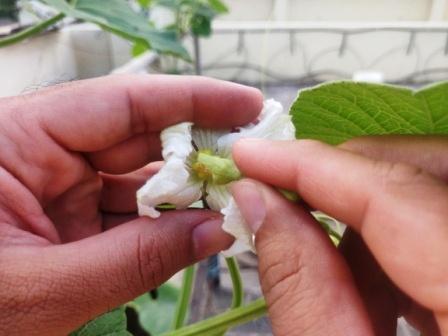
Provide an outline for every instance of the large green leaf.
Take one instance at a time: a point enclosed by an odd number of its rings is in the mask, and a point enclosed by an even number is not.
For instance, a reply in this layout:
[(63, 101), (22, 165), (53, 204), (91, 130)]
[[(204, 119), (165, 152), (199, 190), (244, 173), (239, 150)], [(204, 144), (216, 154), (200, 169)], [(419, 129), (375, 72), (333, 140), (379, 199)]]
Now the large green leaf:
[(161, 31), (152, 28), (145, 17), (133, 11), (127, 1), (119, 0), (77, 0), (73, 6), (64, 0), (43, 0), (44, 2), (60, 11), (68, 16), (90, 22), (100, 25), (104, 29), (110, 31), (127, 39), (145, 44), (149, 47), (159, 52), (172, 54), (186, 59), (190, 59), (188, 53), (177, 39), (175, 32)]
[(140, 323), (143, 328), (154, 336), (159, 335), (170, 330), (170, 327), (173, 319), (179, 293), (179, 289), (169, 284), (164, 284), (157, 289), (158, 295), (156, 300), (153, 299), (147, 294), (141, 296), (131, 303), (135, 307), (139, 314)]
[(217, 13), (221, 14), (228, 13), (229, 11), (228, 7), (220, 0), (208, 0), (208, 3), (213, 10)]
[(133, 336), (126, 329), (126, 317), (124, 307), (120, 307), (93, 320), (89, 322), (79, 329), (74, 332), (69, 335), (71, 336)]
[(338, 144), (356, 136), (369, 135), (398, 134), (448, 134), (448, 82), (444, 82), (415, 91), (410, 89), (386, 85), (348, 82), (335, 82), (321, 85), (314, 88), (301, 91), (290, 112), (297, 131), (296, 138), (305, 138), (316, 139), (333, 144)]
[(148, 8), (151, 4), (152, 0), (138, 0), (139, 5), (143, 7), (144, 8)]

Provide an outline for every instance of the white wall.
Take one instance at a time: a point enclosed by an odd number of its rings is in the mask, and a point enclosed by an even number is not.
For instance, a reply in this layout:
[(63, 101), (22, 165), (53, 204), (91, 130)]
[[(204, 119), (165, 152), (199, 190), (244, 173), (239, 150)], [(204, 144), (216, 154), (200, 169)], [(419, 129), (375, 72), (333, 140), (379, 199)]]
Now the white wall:
[(316, 21), (419, 21), (429, 20), (432, 6), (437, 3), (443, 14), (441, 15), (445, 20), (448, 19), (448, 10), (445, 0), (225, 0), (231, 10), (230, 14), (222, 18), (222, 20), (234, 21), (249, 20), (267, 20)]
[(279, 22), (270, 24), (261, 22), (244, 23), (216, 22), (214, 35), (209, 39), (202, 40), (202, 64), (205, 70), (204, 74), (225, 79), (252, 82), (278, 82), (306, 80), (325, 80), (351, 78), (354, 72), (362, 70), (378, 71), (383, 73), (386, 80), (394, 82), (404, 80), (406, 76), (415, 75), (414, 79), (421, 81), (434, 81), (448, 78), (448, 54), (444, 53), (448, 45), (448, 24), (439, 24), (403, 23), (399, 24), (379, 23), (297, 23)]
[[(448, 0), (224, 0), (230, 6), (230, 13), (219, 18), (215, 23), (214, 35), (209, 39), (202, 40), (202, 62), (206, 75), (227, 79), (254, 82), (265, 82), (273, 79), (269, 74), (273, 74), (281, 80), (304, 78), (317, 73), (324, 73), (317, 79), (324, 80), (339, 78), (350, 78), (354, 72), (361, 70), (370, 70), (382, 72), (387, 81), (396, 81), (413, 74), (418, 74), (416, 79), (420, 81), (430, 81), (448, 78), (448, 56), (445, 52), (448, 48)], [(367, 30), (379, 30), (357, 34), (351, 34), (358, 29)], [(413, 29), (418, 29), (418, 33), (412, 35)], [(394, 29), (384, 30), (388, 25)], [(345, 39), (342, 30), (347, 30)], [(251, 70), (255, 66), (259, 71)], [(442, 72), (435, 70), (446, 69)]]

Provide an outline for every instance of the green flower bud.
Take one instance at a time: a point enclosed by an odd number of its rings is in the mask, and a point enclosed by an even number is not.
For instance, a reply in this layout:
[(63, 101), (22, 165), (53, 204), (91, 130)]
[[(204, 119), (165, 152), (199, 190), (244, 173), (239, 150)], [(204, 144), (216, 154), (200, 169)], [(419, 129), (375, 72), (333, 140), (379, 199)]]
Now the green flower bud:
[(197, 155), (196, 161), (192, 164), (192, 168), (195, 173), (200, 180), (208, 181), (210, 183), (218, 185), (222, 185), (227, 184), (233, 181), (239, 180), (242, 176), (235, 164), (234, 164), (233, 160), (212, 155), (208, 152), (204, 151), (200, 151)]

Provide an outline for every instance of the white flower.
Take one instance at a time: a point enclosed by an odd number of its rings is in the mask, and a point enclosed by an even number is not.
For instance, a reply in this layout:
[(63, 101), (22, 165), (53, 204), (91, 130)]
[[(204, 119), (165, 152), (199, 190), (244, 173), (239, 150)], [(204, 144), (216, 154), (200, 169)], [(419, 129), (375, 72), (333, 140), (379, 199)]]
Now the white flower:
[(254, 251), (253, 237), (228, 189), (228, 184), (240, 178), (241, 176), (231, 157), (232, 145), (240, 138), (264, 138), (274, 140), (290, 140), (295, 138), (295, 129), (288, 114), (283, 112), (283, 108), (281, 104), (271, 99), (267, 100), (257, 122), (241, 127), (235, 133), (228, 130), (220, 131), (196, 128), (191, 123), (187, 122), (172, 126), (162, 131), (161, 136), (163, 149), (162, 153), (165, 163), (162, 169), (148, 181), (137, 193), (137, 200), (139, 215), (157, 218), (160, 214), (155, 208), (159, 204), (168, 203), (173, 205), (178, 209), (184, 209), (203, 198), (211, 209), (221, 212), (224, 216), (223, 229), (237, 239), (230, 249), (226, 251), (226, 255), (233, 255), (248, 250)]

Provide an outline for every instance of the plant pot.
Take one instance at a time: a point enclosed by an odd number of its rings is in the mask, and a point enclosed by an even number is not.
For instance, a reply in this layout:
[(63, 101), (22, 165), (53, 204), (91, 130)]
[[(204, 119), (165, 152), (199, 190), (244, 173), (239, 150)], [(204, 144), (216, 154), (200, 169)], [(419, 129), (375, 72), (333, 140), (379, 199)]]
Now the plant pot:
[(102, 76), (110, 73), (113, 69), (129, 60), (131, 56), (129, 43), (113, 36), (109, 33), (102, 30), (95, 25), (82, 23), (71, 25), (55, 31), (49, 32), (14, 45), (0, 49), (0, 73), (3, 80), (0, 81), (0, 97), (16, 95), (42, 87), (73, 80)]

